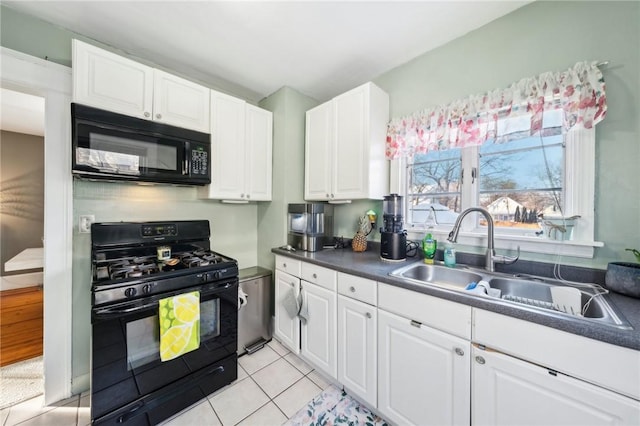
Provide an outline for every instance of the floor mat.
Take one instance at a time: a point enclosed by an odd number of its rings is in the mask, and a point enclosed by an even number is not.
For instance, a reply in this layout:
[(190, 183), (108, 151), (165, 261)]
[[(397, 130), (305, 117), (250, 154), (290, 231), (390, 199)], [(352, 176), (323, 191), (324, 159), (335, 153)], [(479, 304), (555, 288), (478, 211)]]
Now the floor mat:
[(387, 426), (387, 422), (359, 403), (344, 392), (334, 386), (330, 386), (291, 418), (286, 424), (288, 426), (319, 426), (343, 424), (356, 425), (379, 426)]
[(0, 369), (0, 409), (2, 409), (28, 399), (30, 399), (43, 393), (44, 388), (43, 371), (43, 357), (38, 357), (5, 366)]

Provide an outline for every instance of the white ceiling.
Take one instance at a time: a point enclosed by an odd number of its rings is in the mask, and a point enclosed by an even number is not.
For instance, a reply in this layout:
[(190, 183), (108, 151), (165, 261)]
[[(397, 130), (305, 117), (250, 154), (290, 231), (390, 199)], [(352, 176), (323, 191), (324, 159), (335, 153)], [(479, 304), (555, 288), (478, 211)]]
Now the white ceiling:
[(287, 85), (321, 102), (380, 75), (424, 53), (463, 35), (530, 2), (504, 0), (500, 1), (342, 1), (338, 2), (318, 1), (257, 2), (239, 1), (2, 1), (6, 6), (65, 28), (120, 50), (130, 55), (252, 101), (257, 101)]

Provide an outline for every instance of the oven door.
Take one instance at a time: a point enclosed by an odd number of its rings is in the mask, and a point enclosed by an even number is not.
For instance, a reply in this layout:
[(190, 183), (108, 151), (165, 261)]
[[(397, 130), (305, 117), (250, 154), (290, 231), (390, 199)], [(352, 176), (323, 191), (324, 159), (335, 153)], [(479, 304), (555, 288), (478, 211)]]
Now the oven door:
[[(145, 298), (92, 309), (92, 340), (91, 395), (92, 419), (97, 419), (122, 407), (144, 400), (146, 395), (159, 394), (166, 396), (166, 391), (161, 389), (176, 383), (185, 382), (180, 380), (188, 376), (221, 375), (225, 385), (236, 378), (228, 376), (236, 371), (237, 329), (237, 294), (238, 284), (236, 279), (215, 283), (209, 283), (199, 286)], [(200, 291), (200, 348), (163, 363), (160, 359), (159, 324), (158, 313), (160, 299), (194, 291)], [(225, 367), (212, 368), (215, 364), (233, 355), (232, 371), (225, 372)], [(185, 392), (184, 386), (179, 392)]]

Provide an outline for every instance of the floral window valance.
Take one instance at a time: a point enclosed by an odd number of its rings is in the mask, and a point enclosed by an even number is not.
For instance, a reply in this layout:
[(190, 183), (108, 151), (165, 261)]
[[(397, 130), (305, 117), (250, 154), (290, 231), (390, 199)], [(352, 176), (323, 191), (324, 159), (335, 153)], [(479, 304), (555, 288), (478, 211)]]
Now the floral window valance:
[(522, 79), (505, 89), (499, 89), (421, 111), (408, 116), (391, 120), (388, 126), (386, 148), (386, 158), (391, 159), (437, 150), (443, 150), (481, 144), (488, 140), (502, 141), (531, 136), (563, 133), (575, 128), (590, 128), (602, 120), (606, 114), (605, 82), (596, 62), (580, 62), (563, 72), (546, 72), (535, 77)]

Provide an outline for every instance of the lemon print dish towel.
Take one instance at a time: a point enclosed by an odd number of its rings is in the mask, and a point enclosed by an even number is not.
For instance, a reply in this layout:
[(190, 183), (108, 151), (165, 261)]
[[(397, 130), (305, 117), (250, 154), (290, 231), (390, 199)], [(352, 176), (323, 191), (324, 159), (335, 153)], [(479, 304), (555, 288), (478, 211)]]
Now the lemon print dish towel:
[(188, 352), (198, 349), (200, 342), (200, 295), (198, 291), (191, 292), (159, 300), (160, 352), (161, 361), (168, 361), (178, 357)]

